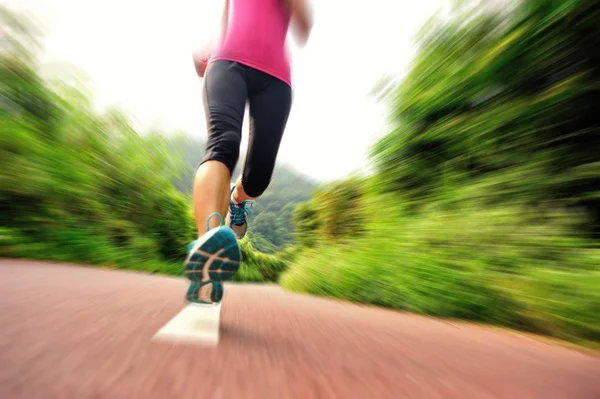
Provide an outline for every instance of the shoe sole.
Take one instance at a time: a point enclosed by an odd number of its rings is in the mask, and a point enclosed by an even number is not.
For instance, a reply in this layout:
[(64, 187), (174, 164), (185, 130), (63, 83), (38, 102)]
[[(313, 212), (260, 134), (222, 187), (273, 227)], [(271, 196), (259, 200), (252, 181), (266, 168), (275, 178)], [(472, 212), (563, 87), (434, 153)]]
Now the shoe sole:
[[(223, 289), (222, 282), (232, 279), (239, 269), (241, 257), (241, 252), (234, 233), (230, 228), (223, 226), (215, 229), (214, 233), (203, 242), (196, 243), (192, 248), (185, 262), (185, 275), (191, 282), (190, 287), (186, 295), (186, 300), (190, 302), (199, 303), (217, 303), (221, 301), (223, 296)], [(199, 299), (202, 288), (210, 284), (210, 302), (205, 299)]]
[[(234, 230), (233, 227), (230, 227), (234, 233), (237, 239), (240, 240), (244, 238), (247, 231), (247, 225), (244, 226), (246, 226), (242, 233), (239, 233)], [(238, 227), (242, 227), (240, 226), (235, 226)]]

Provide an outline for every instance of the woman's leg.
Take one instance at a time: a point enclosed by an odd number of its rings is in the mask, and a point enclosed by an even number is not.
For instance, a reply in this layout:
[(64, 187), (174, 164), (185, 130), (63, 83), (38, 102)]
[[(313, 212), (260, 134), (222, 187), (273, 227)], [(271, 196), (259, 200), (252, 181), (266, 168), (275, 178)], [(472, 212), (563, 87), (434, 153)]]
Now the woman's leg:
[[(208, 216), (215, 212), (225, 217), (229, 203), (231, 174), (239, 158), (239, 150), (243, 120), (247, 97), (247, 91), (244, 67), (237, 63), (226, 61), (216, 61), (210, 65), (205, 76), (203, 89), (204, 103), (208, 132), (206, 150), (196, 174), (193, 186), (193, 194), (194, 210), (199, 238), (207, 231), (205, 226)], [(209, 221), (211, 229), (218, 226), (218, 218), (213, 218)]]
[(290, 86), (284, 82), (273, 77), (269, 77), (268, 82), (261, 90), (250, 95), (250, 132), (247, 155), (240, 183), (236, 188), (233, 196), (242, 200), (248, 198), (258, 198), (267, 188), (271, 179), (280, 145), (290, 112), (292, 101), (292, 91)]
[(241, 254), (234, 232), (229, 227), (219, 227), (222, 223), (222, 216), (226, 211), (229, 195), (229, 183), (233, 169), (238, 160), (242, 126), (247, 96), (245, 69), (236, 62), (218, 61), (209, 66), (205, 74), (203, 91), (208, 131), (208, 137), (206, 150), (194, 179), (193, 195), (194, 209), (199, 237), (190, 248), (185, 264), (185, 275), (191, 282), (185, 298), (190, 302), (211, 303), (220, 302), (223, 295), (222, 281), (231, 279), (238, 270)]
[(249, 70), (248, 76), (250, 111), (250, 134), (246, 159), (242, 176), (237, 180), (236, 185), (232, 193), (227, 218), (227, 223), (234, 231), (239, 239), (244, 236), (247, 228), (246, 201), (250, 201), (260, 196), (267, 188), (271, 179), (281, 141), (287, 122), (291, 107), (292, 99), (291, 87), (284, 82), (280, 80), (256, 70)]

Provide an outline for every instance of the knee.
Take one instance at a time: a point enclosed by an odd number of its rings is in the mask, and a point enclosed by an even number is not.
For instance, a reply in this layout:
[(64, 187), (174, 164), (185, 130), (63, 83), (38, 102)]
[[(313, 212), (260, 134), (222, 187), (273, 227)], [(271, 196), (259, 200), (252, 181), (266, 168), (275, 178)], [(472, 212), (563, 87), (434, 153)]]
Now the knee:
[(249, 197), (253, 198), (257, 198), (261, 196), (270, 184), (271, 176), (269, 175), (265, 176), (265, 175), (253, 175), (249, 176), (242, 176), (242, 186), (245, 192)]

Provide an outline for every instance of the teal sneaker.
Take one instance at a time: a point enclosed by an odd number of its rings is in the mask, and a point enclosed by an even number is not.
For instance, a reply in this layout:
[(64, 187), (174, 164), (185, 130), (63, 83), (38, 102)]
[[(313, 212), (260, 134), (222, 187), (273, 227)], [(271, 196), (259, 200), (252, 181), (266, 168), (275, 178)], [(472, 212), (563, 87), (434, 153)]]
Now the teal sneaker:
[[(221, 302), (223, 295), (223, 287), (222, 282), (231, 279), (239, 269), (241, 253), (235, 234), (231, 228), (222, 225), (223, 220), (220, 214), (216, 212), (209, 216), (206, 223), (208, 231), (198, 239), (189, 244), (187, 250), (188, 256), (185, 262), (185, 275), (191, 282), (186, 295), (186, 301), (194, 303), (211, 304)], [(219, 216), (220, 226), (209, 230), (209, 221), (214, 216)]]
[[(230, 200), (230, 204), (228, 212), (226, 216), (226, 225), (232, 229), (236, 235), (237, 239), (242, 239), (245, 235), (247, 230), (249, 210), (253, 204), (253, 201), (249, 200), (243, 201), (242, 203), (238, 204), (233, 201), (232, 195), (231, 195)], [(231, 188), (231, 194), (233, 194), (235, 187), (234, 183)]]

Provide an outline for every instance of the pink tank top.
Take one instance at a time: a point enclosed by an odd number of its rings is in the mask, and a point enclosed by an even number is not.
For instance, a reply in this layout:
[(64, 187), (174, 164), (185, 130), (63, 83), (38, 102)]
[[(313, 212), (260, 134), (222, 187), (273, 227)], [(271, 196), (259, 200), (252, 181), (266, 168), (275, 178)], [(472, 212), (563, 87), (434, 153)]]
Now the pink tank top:
[(290, 18), (282, 4), (282, 0), (230, 0), (227, 28), (223, 40), (213, 53), (210, 61), (221, 60), (227, 60), (236, 61), (262, 71), (279, 79), (291, 86), (291, 74), (289, 60), (286, 45), (286, 40)]

